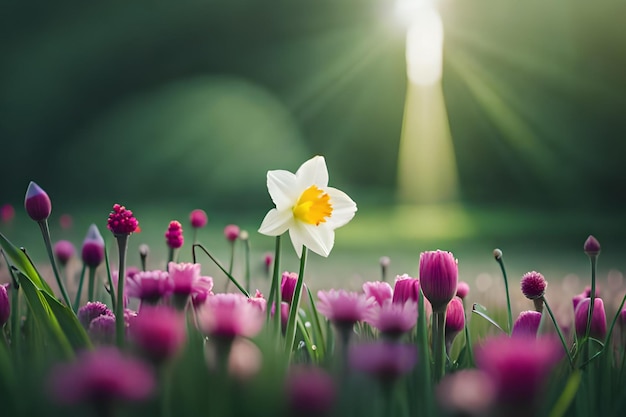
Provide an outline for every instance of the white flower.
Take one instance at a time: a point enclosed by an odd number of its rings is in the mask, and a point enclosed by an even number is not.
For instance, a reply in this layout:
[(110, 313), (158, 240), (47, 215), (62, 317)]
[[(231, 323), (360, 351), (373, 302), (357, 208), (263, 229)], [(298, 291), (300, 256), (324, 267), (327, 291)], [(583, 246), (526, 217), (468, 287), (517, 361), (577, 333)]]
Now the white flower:
[(275, 170), (267, 172), (267, 185), (269, 193), (276, 207), (268, 212), (259, 229), (260, 233), (270, 236), (278, 236), (289, 230), (291, 241), (299, 258), (302, 254), (302, 248), (304, 244), (314, 252), (327, 258), (334, 244), (334, 230), (348, 223), (354, 216), (357, 209), (355, 202), (342, 191), (328, 186), (328, 173), (324, 157), (316, 156), (301, 165), (295, 174), (284, 170)]

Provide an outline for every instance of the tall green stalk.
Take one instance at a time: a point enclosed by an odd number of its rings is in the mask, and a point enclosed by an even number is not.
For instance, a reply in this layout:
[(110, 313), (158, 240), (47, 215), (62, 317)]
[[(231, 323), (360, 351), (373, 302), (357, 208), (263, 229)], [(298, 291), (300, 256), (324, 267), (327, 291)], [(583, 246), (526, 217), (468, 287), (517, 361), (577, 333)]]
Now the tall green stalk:
[[(294, 294), (290, 308), (289, 318), (287, 323), (287, 327), (285, 341), (285, 351), (288, 362), (290, 360), (295, 340), (297, 314), (299, 307), (301, 296), (301, 294), (304, 278), (308, 248), (303, 245), (302, 255), (300, 261), (300, 265), (298, 278), (294, 292)], [(280, 316), (280, 306), (277, 304), (275, 315)]]
[(60, 276), (53, 253), (52, 248), (49, 229), (47, 220), (45, 219), (38, 222), (40, 227), (45, 244), (48, 256), (50, 260), (57, 283), (58, 287), (67, 306), (71, 309), (72, 304)]
[(117, 299), (115, 312), (116, 320), (116, 343), (119, 348), (123, 349), (125, 342), (125, 330), (124, 307), (123, 297), (124, 293), (125, 275), (125, 266), (128, 241), (128, 235), (116, 235), (116, 239), (118, 244), (119, 258), (119, 263), (117, 293)]
[[(591, 288), (589, 310), (587, 315), (587, 319), (584, 343), (589, 345), (589, 337), (591, 328), (591, 324), (592, 316), (594, 311), (594, 307), (596, 295), (596, 273), (597, 255), (590, 255), (591, 273)], [(589, 356), (590, 348), (585, 350), (586, 353), (585, 362), (589, 362)]]
[(543, 300), (543, 305), (545, 305), (547, 311), (552, 320), (554, 326), (556, 330), (568, 359), (571, 368), (573, 368), (574, 363), (569, 349), (568, 348), (564, 336), (548, 303), (544, 296), (540, 298)]
[(79, 279), (79, 283), (73, 306), (74, 311), (78, 311), (78, 309), (80, 305), (80, 300), (81, 298), (84, 281), (87, 265), (83, 262)]
[(495, 258), (499, 265), (502, 271), (505, 288), (507, 304), (508, 324), (508, 334), (510, 335), (512, 331), (513, 325), (512, 313), (510, 297), (509, 290), (507, 274), (504, 265), (501, 252)]
[(433, 335), (434, 373), (434, 377), (437, 382), (441, 380), (445, 374), (445, 322), (446, 314), (445, 310), (442, 312), (433, 312), (435, 323)]

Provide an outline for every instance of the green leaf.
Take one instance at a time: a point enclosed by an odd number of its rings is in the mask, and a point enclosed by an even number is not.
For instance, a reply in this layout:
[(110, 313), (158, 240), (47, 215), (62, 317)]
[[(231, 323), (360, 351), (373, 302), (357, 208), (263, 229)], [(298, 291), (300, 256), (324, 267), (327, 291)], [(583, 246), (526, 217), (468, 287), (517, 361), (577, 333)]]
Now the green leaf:
[(31, 278), (31, 280), (36, 287), (50, 294), (54, 294), (47, 283), (43, 280), (38, 272), (33, 265), (31, 261), (22, 250), (21, 250), (13, 244), (0, 232), (0, 244), (11, 261), (13, 265), (25, 275)]
[(571, 375), (568, 380), (564, 389), (551, 412), (550, 411), (549, 417), (562, 417), (567, 411), (577, 392), (580, 385), (581, 379), (581, 375), (580, 371), (576, 370)]
[(505, 331), (500, 327), (496, 321), (489, 316), (486, 308), (480, 304), (476, 303), (473, 304), (472, 312), (484, 318), (485, 319), (501, 331), (505, 333)]
[(306, 289), (308, 296), (311, 309), (311, 315), (312, 317), (314, 334), (313, 335), (314, 341), (317, 347), (319, 355), (322, 360), (325, 356), (326, 341), (324, 340), (324, 336), (321, 325), (318, 312), (310, 289), (307, 286)]
[(76, 315), (70, 309), (55, 298), (44, 292), (41, 292), (49, 305), (59, 324), (68, 340), (74, 349), (74, 350), (90, 348), (92, 347), (91, 342), (85, 330), (78, 320)]

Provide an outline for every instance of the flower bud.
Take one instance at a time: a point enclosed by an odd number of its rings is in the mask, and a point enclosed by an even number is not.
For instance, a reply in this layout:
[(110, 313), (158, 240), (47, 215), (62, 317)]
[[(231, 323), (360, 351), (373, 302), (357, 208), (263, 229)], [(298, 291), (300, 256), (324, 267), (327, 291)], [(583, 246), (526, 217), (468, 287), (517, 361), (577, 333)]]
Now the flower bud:
[(8, 294), (7, 289), (9, 284), (0, 285), (0, 331), (4, 325), (8, 320), (10, 316), (10, 312), (11, 312)]
[(174, 220), (170, 222), (167, 230), (165, 234), (166, 242), (168, 247), (172, 249), (177, 249), (183, 246), (184, 241), (183, 232), (182, 226), (180, 222)]
[(190, 214), (190, 221), (192, 228), (198, 229), (203, 227), (207, 224), (208, 220), (208, 219), (207, 215), (205, 211), (201, 209), (194, 209)]
[[(594, 298), (594, 306), (591, 318), (590, 332), (589, 336), (598, 340), (603, 341), (607, 332), (607, 328), (606, 315), (602, 298)], [(586, 333), (587, 323), (591, 300), (590, 298), (585, 298), (578, 303), (575, 312), (575, 325), (576, 333), (579, 338), (584, 337)]]
[(70, 242), (66, 240), (61, 240), (56, 242), (53, 249), (55, 256), (61, 265), (65, 266), (74, 254), (75, 250), (74, 245)]
[(462, 299), (466, 299), (464, 298), (469, 294), (470, 288), (468, 283), (464, 281), (459, 281), (457, 286), (457, 290), (456, 295), (457, 296)]
[(512, 332), (512, 336), (531, 337), (536, 337), (542, 316), (542, 313), (535, 311), (530, 310), (528, 311), (523, 311), (520, 313), (513, 326)]
[(521, 290), (525, 297), (531, 300), (534, 300), (544, 296), (545, 290), (547, 286), (547, 282), (541, 273), (534, 271), (527, 273), (523, 275), (521, 282)]
[(456, 293), (458, 281), (458, 269), (457, 262), (452, 253), (444, 251), (439, 250), (435, 251), (430, 251), (421, 253), (419, 266), (420, 276), (420, 284), (424, 295), (430, 302), (434, 312), (445, 312), (447, 304), (452, 300)]
[(51, 201), (46, 192), (34, 182), (31, 181), (28, 187), (24, 203), (27, 214), (35, 221), (42, 221), (48, 219), (52, 210)]
[(446, 311), (445, 332), (445, 336), (446, 346), (449, 350), (456, 336), (464, 329), (465, 323), (465, 314), (462, 301), (459, 297), (454, 297), (448, 304)]
[(599, 255), (601, 248), (600, 244), (596, 238), (592, 235), (589, 235), (584, 244), (584, 252), (590, 257)]
[(240, 229), (237, 225), (232, 224), (228, 225), (224, 228), (224, 234), (227, 240), (231, 242), (233, 242), (238, 238), (240, 233)]
[(89, 228), (85, 239), (83, 243), (81, 255), (84, 263), (91, 268), (96, 268), (101, 264), (104, 258), (104, 249), (105, 245), (104, 240), (98, 228), (94, 223)]

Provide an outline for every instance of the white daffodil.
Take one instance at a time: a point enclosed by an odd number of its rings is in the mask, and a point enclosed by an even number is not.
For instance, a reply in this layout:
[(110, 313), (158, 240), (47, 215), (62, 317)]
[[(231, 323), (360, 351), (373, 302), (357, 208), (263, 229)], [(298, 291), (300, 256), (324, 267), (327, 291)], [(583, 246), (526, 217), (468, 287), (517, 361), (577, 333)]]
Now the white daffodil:
[(328, 186), (328, 173), (324, 157), (316, 156), (301, 165), (295, 174), (284, 170), (275, 170), (267, 172), (267, 185), (269, 193), (276, 207), (268, 212), (259, 229), (260, 233), (270, 236), (278, 236), (289, 230), (291, 240), (298, 257), (301, 257), (303, 245), (322, 256), (327, 257), (333, 248), (334, 242), (334, 230), (346, 224), (353, 218), (357, 208), (355, 202), (342, 191)]

